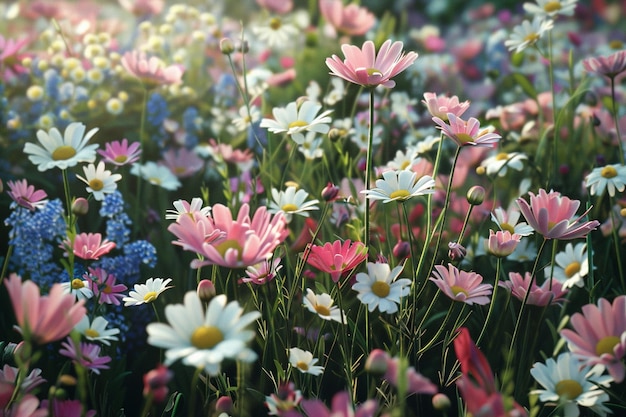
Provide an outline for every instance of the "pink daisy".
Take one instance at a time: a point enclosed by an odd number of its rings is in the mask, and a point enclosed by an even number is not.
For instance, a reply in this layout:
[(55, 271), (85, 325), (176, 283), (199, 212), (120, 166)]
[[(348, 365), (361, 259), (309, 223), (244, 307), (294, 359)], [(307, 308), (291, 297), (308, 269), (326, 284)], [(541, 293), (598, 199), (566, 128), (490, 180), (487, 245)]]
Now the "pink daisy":
[(126, 296), (122, 293), (129, 289), (123, 284), (116, 284), (116, 278), (113, 274), (109, 274), (104, 270), (100, 268), (94, 268), (88, 267), (89, 272), (84, 275), (84, 276), (89, 282), (90, 287), (100, 304), (107, 304), (120, 305), (120, 300)]
[(189, 177), (203, 169), (204, 162), (197, 154), (185, 148), (173, 149), (172, 148), (163, 153), (160, 164), (169, 168), (171, 172), (179, 178), (184, 178)]
[(501, 137), (498, 133), (494, 133), (488, 128), (480, 130), (480, 122), (475, 118), (471, 117), (466, 121), (457, 116), (453, 113), (449, 112), (447, 115), (449, 124), (445, 122), (442, 118), (434, 117), (432, 119), (443, 133), (450, 138), (460, 146), (491, 147), (499, 141)]
[(509, 272), (509, 281), (499, 282), (499, 286), (508, 289), (514, 297), (523, 302), (529, 287), (532, 279), (532, 285), (526, 303), (531, 305), (544, 306), (563, 303), (565, 300), (565, 296), (568, 292), (567, 289), (563, 288), (563, 284), (556, 280), (547, 280), (539, 287), (528, 271), (522, 278), (521, 273)]
[[(102, 237), (100, 233), (80, 233), (75, 236), (74, 240), (73, 251), (74, 255), (82, 259), (89, 260), (96, 260), (110, 252), (110, 251), (116, 247), (116, 243), (106, 240), (102, 240)], [(71, 244), (69, 240), (65, 240), (62, 245), (62, 248), (70, 248)]]
[(375, 399), (371, 399), (366, 401), (355, 409), (352, 401), (348, 392), (343, 391), (335, 394), (332, 400), (331, 409), (328, 409), (324, 403), (318, 399), (312, 399), (302, 400), (301, 406), (307, 417), (372, 417), (377, 414), (378, 405)]
[(76, 324), (81, 321), (86, 312), (84, 305), (84, 300), (75, 301), (74, 295), (65, 294), (61, 284), (54, 284), (47, 296), (41, 296), (39, 288), (33, 281), (22, 282), (21, 278), (15, 274), (11, 274), (5, 283), (9, 294), (18, 325), (18, 329), (25, 339), (40, 344), (44, 344), (61, 339), (70, 333)]
[(361, 49), (353, 45), (344, 44), (341, 48), (345, 57), (343, 61), (336, 55), (326, 59), (326, 64), (331, 70), (330, 74), (337, 76), (353, 83), (367, 87), (375, 87), (379, 85), (389, 88), (395, 87), (395, 81), (390, 80), (411, 65), (419, 55), (413, 51), (406, 54), (402, 53), (403, 44), (400, 40), (392, 44), (391, 40), (385, 41), (376, 55), (374, 42), (368, 40), (363, 45)]
[(574, 219), (576, 212), (580, 205), (580, 201), (576, 200), (572, 200), (555, 191), (548, 193), (541, 188), (537, 196), (530, 192), (530, 204), (520, 197), (516, 201), (522, 213), (531, 227), (547, 239), (554, 239), (567, 240), (586, 237), (585, 236), (591, 231), (596, 229), (600, 224), (597, 220), (582, 222), (581, 219), (586, 215), (588, 211)]
[(471, 106), (469, 101), (460, 102), (458, 96), (447, 97), (449, 96), (441, 95), (437, 96), (436, 93), (426, 92), (422, 101), (426, 105), (429, 112), (433, 117), (438, 117), (444, 121), (448, 121), (448, 113), (451, 113), (458, 117), (459, 117)]
[(17, 205), (27, 208), (31, 211), (42, 208), (47, 204), (48, 200), (46, 199), (47, 195), (45, 191), (41, 190), (36, 190), (33, 185), (28, 185), (27, 180), (23, 179), (16, 181), (8, 181), (7, 184), (10, 190), (7, 193)]
[(20, 64), (26, 55), (18, 53), (22, 48), (28, 44), (29, 40), (27, 39), (22, 39), (17, 41), (12, 39), (7, 39), (0, 35), (0, 76), (3, 81), (7, 81), (19, 75), (27, 72), (28, 70)]
[(256, 265), (248, 266), (245, 271), (246, 276), (238, 280), (239, 283), (252, 283), (258, 285), (262, 285), (274, 279), (282, 267), (280, 257), (275, 257), (277, 258), (265, 260)]
[(148, 58), (144, 51), (134, 51), (125, 52), (121, 60), (122, 66), (131, 74), (140, 79), (142, 83), (149, 85), (160, 85), (181, 84), (182, 78), (184, 71), (183, 66), (177, 65), (166, 66), (164, 62), (159, 58), (154, 56)]
[(224, 237), (224, 232), (216, 229), (213, 221), (210, 215), (210, 211), (200, 212), (202, 211), (192, 211), (184, 215), (179, 215), (175, 223), (168, 226), (168, 230), (178, 238), (177, 242), (172, 240), (172, 244), (180, 246), (185, 250), (203, 254), (207, 246)]
[(560, 334), (567, 341), (570, 351), (587, 365), (592, 366), (599, 364), (605, 366), (617, 384), (624, 380), (626, 369), (622, 360), (626, 355), (626, 295), (620, 295), (614, 299), (612, 303), (602, 297), (597, 301), (597, 306), (593, 304), (588, 304), (582, 307), (582, 313), (574, 313), (569, 321), (574, 330), (567, 329), (561, 330)]
[(76, 365), (81, 366), (99, 375), (101, 369), (109, 369), (108, 363), (111, 361), (111, 357), (107, 356), (100, 356), (101, 347), (96, 344), (81, 342), (78, 347), (69, 336), (67, 340), (61, 343), (62, 348), (59, 351), (60, 354), (72, 360)]
[(626, 49), (615, 52), (608, 56), (601, 56), (588, 58), (583, 60), (583, 66), (587, 71), (603, 75), (609, 78), (614, 78), (626, 70)]
[(45, 399), (42, 402), (42, 408), (53, 410), (51, 416), (78, 417), (96, 417), (96, 410), (87, 410), (83, 415), (83, 403), (79, 400), (65, 400), (54, 398), (49, 405), (49, 400)]
[(104, 159), (105, 163), (109, 163), (118, 166), (129, 165), (139, 160), (141, 154), (140, 143), (136, 142), (128, 144), (128, 140), (125, 138), (120, 141), (115, 141), (105, 144), (105, 150), (96, 150)]
[(474, 272), (468, 272), (457, 269), (454, 265), (448, 263), (448, 268), (442, 265), (436, 265), (433, 273), (434, 277), (428, 278), (435, 283), (444, 294), (454, 301), (463, 302), (470, 305), (475, 304), (484, 305), (489, 303), (489, 297), (492, 292), (492, 285), (488, 284), (481, 284), (483, 279), (482, 276)]
[(367, 258), (367, 247), (361, 242), (356, 242), (336, 240), (334, 243), (327, 242), (323, 246), (311, 245), (310, 253), (306, 262), (322, 271), (330, 274), (333, 281), (337, 283), (342, 275), (351, 271)]
[(489, 238), (485, 242), (487, 252), (497, 257), (506, 257), (514, 251), (521, 239), (521, 235), (507, 231), (498, 230), (497, 232), (490, 230)]
[(363, 35), (374, 26), (376, 19), (375, 15), (366, 8), (353, 3), (344, 6), (343, 0), (320, 0), (319, 5), (319, 9), (321, 14), (328, 23), (337, 30), (347, 35)]

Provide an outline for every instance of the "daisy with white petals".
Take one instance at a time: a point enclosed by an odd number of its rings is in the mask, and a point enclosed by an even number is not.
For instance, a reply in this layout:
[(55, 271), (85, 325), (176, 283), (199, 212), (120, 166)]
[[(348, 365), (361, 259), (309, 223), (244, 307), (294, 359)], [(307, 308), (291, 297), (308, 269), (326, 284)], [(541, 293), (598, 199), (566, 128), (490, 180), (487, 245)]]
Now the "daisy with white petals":
[(178, 221), (180, 216), (185, 214), (189, 215), (199, 211), (205, 218), (210, 214), (211, 210), (210, 206), (203, 207), (203, 202), (202, 198), (196, 197), (192, 199), (191, 203), (181, 199), (173, 202), (174, 210), (166, 210), (165, 219)]
[(377, 200), (382, 200), (383, 204), (393, 201), (403, 202), (413, 197), (434, 193), (435, 182), (430, 176), (426, 175), (416, 181), (417, 173), (405, 170), (397, 170), (395, 171), (387, 171), (382, 174), (383, 178), (376, 180), (376, 188), (369, 190), (363, 190), (362, 193), (366, 194), (366, 198)]
[(149, 161), (145, 164), (134, 164), (131, 169), (130, 173), (140, 177), (152, 184), (171, 191), (178, 189), (181, 185), (181, 183), (168, 167), (156, 163), (152, 161)]
[(170, 278), (166, 279), (160, 278), (148, 278), (145, 284), (134, 284), (134, 291), (129, 291), (129, 296), (122, 299), (126, 306), (134, 306), (154, 302), (162, 292), (173, 287), (167, 285), (173, 280)]
[(345, 316), (339, 308), (334, 305), (334, 301), (329, 294), (325, 293), (318, 295), (314, 293), (311, 289), (307, 289), (307, 294), (303, 301), (306, 308), (311, 312), (318, 315), (321, 318), (325, 320), (333, 320), (345, 324)]
[(313, 358), (313, 353), (297, 348), (289, 348), (289, 359), (290, 365), (294, 368), (298, 369), (300, 372), (310, 374), (316, 376), (322, 374), (324, 370), (324, 366), (314, 365), (318, 362), (318, 358)]
[(87, 186), (86, 190), (92, 194), (95, 200), (102, 201), (106, 194), (113, 193), (117, 188), (116, 182), (122, 178), (122, 175), (118, 174), (112, 174), (111, 170), (106, 170), (104, 161), (100, 161), (96, 167), (93, 163), (83, 168), (85, 177), (78, 176), (76, 177), (88, 185)]
[(504, 43), (507, 48), (512, 51), (513, 50), (518, 53), (535, 44), (539, 41), (545, 33), (553, 28), (553, 21), (539, 16), (535, 16), (532, 21), (525, 20), (520, 24), (513, 28), (513, 32), (510, 36)]
[(550, 274), (552, 270), (552, 277), (562, 283), (564, 288), (569, 288), (575, 285), (582, 288), (584, 284), (583, 278), (589, 274), (589, 265), (586, 247), (586, 243), (582, 242), (573, 246), (571, 242), (567, 244), (564, 251), (556, 254), (555, 259), (556, 264), (552, 268), (549, 264), (545, 270), (546, 278), (550, 278)]
[(606, 189), (611, 197), (615, 196), (616, 191), (623, 192), (626, 185), (626, 166), (618, 164), (613, 164), (593, 169), (591, 173), (586, 176), (585, 181), (585, 185), (590, 188), (590, 194), (597, 196), (601, 196)]
[(273, 188), (271, 192), (273, 200), (270, 203), (268, 212), (273, 213), (278, 213), (280, 210), (284, 212), (287, 222), (290, 222), (294, 213), (304, 217), (309, 217), (308, 211), (319, 210), (319, 208), (316, 204), (320, 201), (316, 200), (306, 201), (309, 195), (304, 189), (298, 189), (294, 186), (289, 186), (285, 191), (279, 191)]
[(356, 282), (351, 288), (358, 292), (357, 298), (363, 303), (367, 305), (370, 312), (377, 308), (382, 312), (391, 314), (398, 311), (398, 306), (401, 298), (409, 294), (410, 290), (411, 280), (405, 278), (401, 279), (397, 279), (405, 266), (400, 264), (391, 270), (389, 264), (385, 263), (375, 263), (367, 262), (367, 273), (358, 273), (356, 276)]
[(87, 339), (87, 340), (100, 342), (106, 345), (110, 345), (110, 341), (116, 341), (119, 339), (116, 335), (120, 333), (120, 330), (116, 328), (107, 329), (108, 322), (103, 316), (97, 316), (90, 322), (89, 318), (86, 314), (81, 320), (73, 329), (77, 331)]
[(523, 161), (527, 159), (526, 155), (522, 153), (514, 152), (509, 153), (501, 152), (487, 158), (481, 162), (480, 167), (484, 168), (487, 175), (492, 176), (496, 175), (503, 178), (507, 172), (507, 167), (518, 171), (522, 171), (524, 165)]
[(306, 100), (298, 106), (298, 102), (291, 102), (284, 108), (274, 108), (272, 112), (275, 119), (264, 118), (260, 123), (260, 127), (265, 128), (274, 133), (285, 133), (293, 139), (297, 144), (301, 145), (305, 141), (304, 133), (312, 131), (317, 133), (326, 134), (330, 129), (331, 118), (328, 116), (333, 110), (327, 110), (318, 115), (319, 110), (323, 107), (314, 101)]
[(553, 17), (558, 15), (567, 16), (573, 16), (578, 0), (536, 0), (536, 4), (527, 2), (523, 4), (523, 7), (526, 12), (535, 16), (536, 17)]

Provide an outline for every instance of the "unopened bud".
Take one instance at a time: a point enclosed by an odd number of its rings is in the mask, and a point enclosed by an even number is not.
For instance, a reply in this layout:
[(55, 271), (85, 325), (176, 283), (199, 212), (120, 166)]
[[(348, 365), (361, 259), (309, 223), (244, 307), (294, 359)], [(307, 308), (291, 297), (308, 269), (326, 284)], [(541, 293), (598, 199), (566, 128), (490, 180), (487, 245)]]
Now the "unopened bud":
[(388, 366), (388, 362), (390, 358), (387, 352), (380, 349), (373, 349), (370, 353), (366, 361), (365, 366), (365, 370), (373, 374), (382, 375), (387, 371)]
[(88, 213), (89, 209), (89, 204), (88, 200), (82, 197), (75, 199), (72, 205), (72, 213), (79, 216), (81, 215), (85, 215)]
[(482, 204), (485, 198), (486, 193), (485, 189), (481, 186), (472, 186), (468, 191), (466, 195), (467, 200), (469, 204), (474, 206)]
[(229, 55), (233, 53), (235, 49), (235, 47), (231, 39), (227, 38), (222, 38), (220, 41), (220, 51), (225, 55)]
[(626, 208), (622, 208), (620, 211), (620, 215), (623, 217), (626, 217)]
[(395, 246), (394, 246), (392, 251), (394, 256), (398, 259), (404, 259), (409, 257), (410, 255), (410, 245), (408, 242), (404, 241), (398, 241)]
[(450, 399), (444, 394), (442, 393), (438, 393), (433, 396), (432, 401), (433, 406), (436, 410), (441, 411), (445, 411), (449, 409), (451, 405)]
[(328, 133), (328, 137), (331, 142), (335, 142), (339, 140), (344, 136), (341, 130), (342, 129), (335, 128), (331, 128)]
[(339, 187), (335, 185), (330, 182), (328, 182), (326, 186), (323, 189), (321, 193), (323, 199), (328, 202), (334, 201), (337, 197), (339, 192)]
[(222, 396), (216, 400), (216, 411), (218, 414), (221, 413), (225, 413), (229, 415), (233, 412), (233, 402), (230, 396)]
[(464, 259), (467, 254), (467, 251), (465, 247), (464, 247), (460, 244), (456, 242), (451, 242), (448, 244), (449, 250), (448, 255), (451, 260), (460, 260)]
[(216, 290), (214, 285), (211, 281), (207, 279), (203, 279), (198, 283), (197, 290), (198, 297), (205, 302), (209, 302), (216, 294)]
[(64, 374), (60, 376), (58, 380), (59, 384), (67, 386), (75, 386), (77, 383), (77, 379), (73, 376), (66, 374)]

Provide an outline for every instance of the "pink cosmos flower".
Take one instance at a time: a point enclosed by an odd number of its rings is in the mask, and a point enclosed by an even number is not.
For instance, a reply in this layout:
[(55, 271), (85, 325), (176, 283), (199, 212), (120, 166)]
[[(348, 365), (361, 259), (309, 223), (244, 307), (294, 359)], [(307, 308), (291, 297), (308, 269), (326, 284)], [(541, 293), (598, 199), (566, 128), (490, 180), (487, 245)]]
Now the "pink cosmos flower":
[[(0, 397), (0, 409), (4, 409), (8, 403), (15, 388), (15, 384), (20, 370), (7, 364), (6, 363), (0, 371)], [(38, 368), (34, 368), (21, 382), (20, 387), (20, 391), (25, 394), (28, 393), (38, 386), (46, 382), (46, 380), (41, 376), (42, 370)], [(9, 393), (6, 397), (2, 395), (5, 391), (2, 389), (7, 388), (6, 393)]]
[(249, 171), (254, 164), (254, 154), (247, 148), (243, 150), (234, 148), (230, 144), (218, 143), (213, 139), (209, 140), (209, 145), (212, 149), (213, 156), (217, 158), (221, 158), (224, 162), (236, 164), (239, 169), (243, 171)]
[[(382, 378), (397, 388), (400, 366), (400, 358), (397, 357), (391, 358), (388, 353), (379, 349), (373, 349), (367, 359), (366, 367), (369, 372), (380, 373), (384, 374)], [(406, 390), (406, 395), (417, 394), (435, 394), (438, 390), (436, 385), (432, 383), (429, 379), (418, 373), (412, 365), (405, 369), (405, 376), (407, 385)]]
[[(115, 248), (116, 244), (106, 239), (102, 240), (102, 237), (100, 233), (80, 233), (75, 236), (73, 248), (74, 255), (85, 260), (98, 260), (101, 256), (105, 255)], [(69, 240), (65, 240), (61, 247), (64, 248), (70, 248), (71, 244)]]
[(342, 0), (320, 0), (319, 5), (320, 12), (327, 22), (337, 30), (348, 35), (364, 35), (368, 30), (372, 28), (376, 20), (375, 16), (367, 9), (352, 3), (344, 6)]
[(83, 276), (89, 281), (90, 288), (100, 304), (107, 304), (120, 305), (120, 300), (126, 296), (122, 293), (129, 289), (123, 284), (116, 284), (116, 277), (112, 274), (107, 273), (106, 271), (100, 268), (94, 268), (88, 267), (88, 273)]
[(449, 97), (444, 95), (437, 96), (437, 93), (426, 92), (422, 101), (426, 105), (429, 112), (433, 117), (438, 117), (444, 121), (448, 121), (448, 113), (452, 113), (459, 118), (470, 106), (470, 101), (459, 102), (459, 98), (456, 96)]
[(439, 129), (447, 136), (457, 143), (458, 146), (491, 147), (499, 141), (501, 137), (499, 134), (492, 132), (490, 128), (480, 129), (480, 122), (475, 118), (471, 117), (466, 121), (458, 117), (452, 112), (447, 113), (449, 124), (439, 117), (433, 117), (432, 120), (437, 124)]
[(240, 278), (238, 282), (241, 283), (252, 283), (258, 285), (262, 285), (274, 279), (282, 267), (280, 257), (276, 257), (273, 259), (268, 259), (263, 261), (256, 265), (248, 266), (245, 272), (247, 277)]
[(497, 233), (490, 229), (490, 235), (485, 244), (487, 252), (497, 257), (507, 257), (514, 251), (521, 239), (521, 235), (507, 231), (498, 230)]
[(88, 410), (83, 415), (83, 403), (79, 400), (64, 400), (53, 398), (51, 404), (49, 404), (49, 400), (45, 399), (42, 402), (42, 408), (48, 409), (52, 409), (52, 416), (77, 417), (81, 417), (84, 415), (86, 417), (96, 417), (96, 410)]
[(12, 273), (6, 281), (6, 285), (17, 321), (18, 329), (25, 339), (40, 344), (44, 344), (61, 339), (70, 333), (76, 324), (85, 316), (86, 312), (84, 305), (84, 300), (75, 301), (74, 296), (70, 294), (65, 294), (61, 284), (54, 284), (47, 296), (41, 296), (39, 287), (31, 281), (22, 282), (21, 277)]
[(60, 354), (72, 360), (76, 365), (81, 366), (99, 375), (101, 369), (109, 369), (108, 363), (111, 361), (111, 357), (107, 356), (100, 356), (101, 347), (96, 344), (81, 342), (78, 347), (69, 336), (67, 340), (61, 343), (62, 348), (59, 351)]
[(626, 49), (615, 52), (608, 56), (601, 56), (588, 58), (583, 60), (583, 66), (587, 71), (603, 75), (609, 78), (614, 78), (626, 70)]
[(537, 196), (530, 192), (530, 204), (520, 197), (516, 200), (520, 210), (532, 228), (547, 239), (554, 239), (567, 240), (586, 237), (585, 236), (591, 231), (596, 229), (600, 224), (597, 220), (582, 222), (582, 218), (586, 215), (589, 210), (578, 217), (574, 218), (576, 212), (580, 205), (580, 201), (576, 200), (572, 200), (555, 191), (548, 193), (541, 188)]
[(586, 365), (593, 366), (599, 364), (605, 366), (616, 383), (624, 381), (626, 369), (622, 359), (626, 356), (626, 295), (620, 295), (614, 299), (612, 303), (602, 297), (597, 301), (597, 306), (593, 304), (588, 304), (582, 307), (582, 313), (574, 313), (570, 320), (573, 330), (567, 329), (561, 330), (560, 334), (567, 341), (570, 351)]
[[(42, 405), (40, 408), (39, 399), (35, 395), (27, 394), (15, 402), (14, 402), (8, 410), (3, 408), (2, 413), (3, 416), (18, 417), (48, 417), (48, 410)], [(73, 417), (72, 415), (67, 417)]]
[(171, 172), (179, 178), (188, 178), (203, 169), (204, 161), (195, 153), (185, 148), (174, 149), (170, 148), (169, 150), (163, 153), (161, 164), (169, 168)]
[[(533, 280), (529, 295), (526, 303), (531, 305), (544, 306), (563, 303), (568, 290), (564, 288), (562, 283), (553, 279), (551, 283), (549, 279), (540, 286)], [(520, 273), (513, 272), (509, 272), (509, 281), (499, 282), (499, 286), (508, 289), (514, 297), (523, 302), (526, 296), (532, 277), (530, 272), (526, 272), (523, 278)]]
[(336, 240), (334, 243), (327, 242), (323, 246), (311, 245), (310, 252), (306, 262), (322, 271), (330, 274), (333, 281), (337, 283), (342, 275), (351, 271), (367, 258), (367, 247), (361, 242), (356, 242)]
[(177, 242), (172, 240), (172, 244), (180, 246), (185, 250), (203, 254), (208, 246), (224, 237), (225, 233), (215, 228), (214, 222), (210, 216), (210, 211), (200, 212), (202, 211), (194, 211), (184, 215), (179, 215), (175, 223), (168, 226), (168, 230), (178, 238)]
[(256, 0), (257, 4), (262, 7), (272, 12), (280, 14), (285, 14), (292, 10), (293, 6), (293, 0)]
[(27, 69), (22, 66), (21, 62), (25, 55), (19, 53), (20, 49), (27, 45), (29, 41), (28, 39), (22, 39), (17, 41), (12, 39), (6, 39), (0, 34), (0, 76), (3, 81), (7, 81), (19, 75), (27, 72)]
[(433, 281), (445, 295), (454, 301), (459, 301), (470, 305), (475, 304), (484, 305), (489, 303), (489, 298), (493, 288), (491, 284), (481, 284), (483, 279), (482, 276), (474, 272), (468, 272), (457, 269), (454, 265), (448, 263), (448, 268), (442, 265), (436, 265), (433, 274), (435, 276), (428, 279)]
[(126, 52), (121, 59), (122, 66), (131, 74), (137, 77), (144, 83), (148, 85), (179, 84), (182, 82), (182, 77), (184, 70), (182, 66), (176, 65), (166, 66), (162, 60), (155, 56), (148, 58), (144, 51), (136, 51)]
[(160, 14), (162, 12), (164, 5), (164, 0), (118, 0), (119, 4), (125, 9), (136, 16), (152, 16)]
[(389, 88), (395, 87), (395, 81), (390, 80), (411, 65), (419, 55), (413, 51), (406, 54), (402, 53), (403, 44), (400, 40), (392, 44), (391, 40), (385, 41), (376, 55), (374, 42), (367, 40), (360, 49), (353, 45), (344, 44), (341, 48), (345, 57), (343, 61), (336, 55), (326, 59), (326, 64), (331, 70), (330, 74), (337, 76), (353, 83), (367, 87), (375, 87), (379, 85)]
[(322, 401), (317, 399), (307, 400), (302, 400), (301, 406), (307, 417), (372, 417), (376, 414), (378, 405), (375, 399), (368, 400), (355, 409), (348, 393), (344, 391), (336, 393), (332, 400), (332, 408), (328, 409)]
[(128, 140), (125, 138), (120, 141), (116, 141), (105, 144), (105, 150), (96, 150), (104, 159), (105, 163), (109, 163), (118, 166), (129, 165), (139, 160), (141, 154), (140, 143), (136, 142), (128, 144)]
[(41, 190), (36, 190), (33, 185), (28, 185), (27, 180), (23, 179), (16, 181), (8, 181), (7, 184), (10, 190), (7, 193), (17, 205), (27, 208), (31, 211), (42, 208), (47, 204), (48, 200), (46, 199), (47, 195), (45, 191)]

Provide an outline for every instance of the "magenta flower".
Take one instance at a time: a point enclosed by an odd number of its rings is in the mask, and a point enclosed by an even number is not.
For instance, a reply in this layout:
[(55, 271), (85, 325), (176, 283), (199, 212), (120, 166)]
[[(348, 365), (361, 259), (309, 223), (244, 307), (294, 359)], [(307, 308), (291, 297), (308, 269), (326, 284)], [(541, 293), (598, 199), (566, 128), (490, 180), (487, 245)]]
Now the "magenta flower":
[(579, 200), (572, 200), (555, 191), (548, 193), (541, 188), (537, 196), (530, 192), (530, 204), (520, 197), (516, 200), (520, 210), (532, 228), (547, 239), (554, 239), (567, 240), (586, 237), (585, 236), (591, 231), (596, 229), (600, 224), (597, 220), (582, 222), (582, 218), (587, 214), (587, 211), (577, 218), (574, 217), (580, 204)]
[(21, 62), (25, 55), (18, 52), (29, 43), (29, 39), (22, 39), (17, 41), (12, 39), (6, 39), (0, 34), (0, 76), (3, 81), (7, 81), (19, 75), (27, 72), (27, 69), (22, 66)]
[(143, 51), (132, 51), (124, 54), (121, 60), (122, 66), (132, 75), (140, 79), (141, 82), (149, 86), (160, 85), (180, 84), (182, 81), (182, 77), (184, 70), (181, 65), (176, 65), (166, 66), (162, 60), (155, 56), (149, 57), (149, 59)]
[(16, 181), (8, 181), (7, 184), (10, 190), (7, 193), (17, 205), (27, 208), (31, 211), (42, 208), (47, 204), (48, 200), (46, 199), (47, 195), (45, 191), (41, 190), (36, 190), (33, 185), (28, 185), (27, 180), (23, 179)]
[(361, 242), (356, 242), (336, 240), (333, 244), (328, 242), (321, 246), (315, 245), (311, 246), (310, 253), (306, 262), (322, 271), (330, 274), (333, 281), (338, 282), (343, 273), (347, 273), (355, 268), (367, 258), (367, 247)]
[(307, 400), (302, 400), (301, 406), (307, 417), (372, 417), (376, 414), (378, 406), (376, 400), (371, 399), (362, 404), (355, 409), (348, 393), (344, 391), (336, 393), (332, 400), (332, 408), (328, 409), (322, 401), (317, 399)]
[(107, 304), (120, 305), (120, 300), (125, 296), (124, 292), (128, 289), (124, 284), (117, 284), (115, 276), (100, 268), (94, 268), (88, 267), (88, 273), (83, 276), (89, 281), (90, 288), (100, 304)]
[(422, 101), (426, 105), (429, 112), (433, 117), (438, 117), (444, 121), (448, 121), (448, 113), (452, 113), (459, 118), (470, 106), (470, 101), (459, 102), (459, 98), (456, 96), (449, 97), (444, 95), (437, 96), (436, 93), (426, 92)]
[(601, 56), (588, 58), (583, 60), (583, 67), (589, 72), (600, 74), (612, 79), (626, 70), (626, 49), (615, 52), (608, 56)]
[(506, 257), (513, 253), (521, 239), (521, 235), (507, 231), (498, 230), (497, 233), (490, 229), (490, 236), (485, 242), (487, 252), (497, 257)]
[(364, 35), (368, 30), (372, 28), (376, 20), (375, 16), (367, 9), (356, 4), (352, 3), (344, 6), (342, 0), (320, 0), (319, 5), (320, 12), (324, 19), (337, 30), (348, 35)]
[(64, 400), (57, 398), (53, 398), (50, 403), (46, 398), (42, 402), (42, 408), (52, 410), (52, 416), (77, 417), (96, 417), (96, 410), (88, 410), (83, 413), (83, 403), (79, 400)]
[[(85, 260), (96, 260), (105, 255), (115, 248), (116, 244), (106, 239), (102, 240), (102, 237), (100, 233), (81, 233), (76, 235), (74, 239), (73, 250), (74, 255)], [(72, 247), (71, 242), (67, 238), (63, 243), (61, 247), (65, 249)]]
[(69, 336), (67, 340), (61, 343), (62, 348), (59, 351), (60, 354), (72, 360), (76, 366), (81, 366), (99, 375), (101, 369), (109, 369), (108, 363), (111, 361), (111, 357), (107, 356), (100, 356), (101, 347), (95, 344), (82, 342), (77, 346)]
[(386, 40), (376, 55), (375, 46), (372, 41), (366, 41), (361, 50), (357, 46), (344, 44), (341, 48), (345, 57), (343, 61), (336, 55), (326, 59), (326, 64), (331, 70), (330, 74), (337, 76), (353, 83), (367, 87), (375, 87), (379, 85), (389, 88), (395, 87), (395, 81), (390, 80), (411, 65), (419, 55), (414, 52), (409, 52), (405, 55), (402, 51), (403, 43), (398, 40), (392, 44), (391, 40)]
[(489, 303), (489, 297), (492, 292), (492, 285), (488, 284), (482, 284), (482, 276), (474, 272), (468, 272), (457, 269), (454, 265), (448, 263), (448, 268), (442, 265), (436, 265), (433, 274), (435, 276), (428, 279), (433, 281), (445, 295), (454, 301), (463, 302), (470, 305), (475, 304), (484, 305)]
[(70, 294), (65, 294), (61, 284), (54, 284), (47, 296), (41, 296), (39, 288), (33, 281), (22, 282), (20, 276), (11, 273), (5, 284), (9, 294), (18, 325), (18, 329), (25, 339), (40, 344), (44, 344), (61, 339), (69, 334), (77, 323), (81, 321), (86, 312), (83, 299), (76, 302), (74, 296)]
[(556, 280), (546, 280), (540, 287), (533, 279), (529, 271), (522, 277), (521, 273), (509, 272), (509, 281), (504, 281), (499, 283), (500, 286), (510, 291), (512, 295), (522, 302), (526, 297), (531, 281), (533, 281), (526, 303), (532, 305), (544, 307), (544, 306), (563, 303), (568, 290), (563, 288), (563, 284)]
[(480, 122), (475, 118), (471, 117), (466, 121), (458, 117), (453, 113), (449, 112), (447, 115), (449, 124), (439, 117), (433, 117), (432, 119), (443, 133), (450, 138), (460, 146), (491, 147), (499, 141), (501, 137), (499, 134), (492, 132), (490, 128), (480, 129)]
[[(46, 382), (46, 380), (41, 376), (42, 370), (38, 368), (34, 368), (26, 377), (21, 380), (20, 389), (22, 393), (28, 393), (38, 386)], [(12, 394), (14, 390), (18, 375), (19, 369), (6, 364), (5, 364), (0, 371), (0, 385), (2, 386), (11, 387), (6, 391)], [(4, 397), (0, 393), (0, 407), (3, 408), (6, 406), (6, 402), (4, 401)]]
[[(19, 417), (48, 417), (48, 410), (43, 404), (40, 406), (40, 401), (35, 395), (27, 394), (11, 404), (11, 405), (8, 409), (3, 406), (2, 412), (2, 416)], [(11, 398), (12, 392), (5, 393)], [(67, 416), (71, 417), (75, 416)]]
[(574, 313), (570, 320), (573, 330), (567, 329), (561, 330), (560, 334), (567, 341), (570, 351), (579, 359), (589, 366), (604, 365), (617, 384), (624, 381), (626, 369), (622, 359), (626, 356), (626, 295), (620, 295), (614, 299), (612, 303), (602, 297), (597, 301), (597, 306), (593, 304), (588, 304), (582, 307), (582, 313)]
[(105, 144), (105, 150), (96, 150), (104, 159), (105, 163), (109, 163), (118, 166), (129, 165), (139, 160), (141, 154), (140, 143), (136, 142), (128, 144), (128, 140), (125, 138), (120, 141), (116, 141)]

